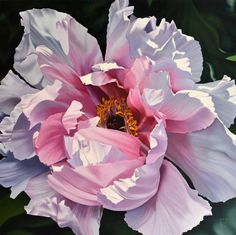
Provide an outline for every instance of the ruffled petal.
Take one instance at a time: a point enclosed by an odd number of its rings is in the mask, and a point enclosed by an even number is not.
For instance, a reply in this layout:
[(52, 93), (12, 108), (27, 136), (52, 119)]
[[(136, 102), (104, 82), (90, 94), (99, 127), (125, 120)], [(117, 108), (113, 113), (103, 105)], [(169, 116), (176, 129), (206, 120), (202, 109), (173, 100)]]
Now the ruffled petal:
[(75, 168), (82, 165), (82, 166), (93, 165), (101, 163), (117, 162), (121, 160), (127, 160), (130, 158), (120, 150), (114, 146), (98, 142), (99, 141), (89, 140), (77, 133), (73, 137), (67, 136), (65, 138), (65, 146), (68, 153), (68, 155), (69, 159), (67, 161)]
[(146, 158), (146, 164), (150, 164), (153, 163), (165, 155), (167, 148), (167, 142), (168, 142), (167, 138), (167, 134), (166, 132), (164, 123), (162, 121), (157, 124), (156, 125), (151, 132), (150, 135), (149, 144), (150, 142), (150, 149)]
[(114, 61), (121, 65), (125, 67), (129, 67), (129, 66), (132, 62), (129, 53), (129, 45), (127, 40), (126, 35), (129, 29), (131, 23), (130, 22), (129, 16), (132, 15), (134, 7), (128, 6), (130, 1), (126, 0), (116, 0), (111, 6), (109, 12), (109, 21), (107, 31), (107, 46), (106, 51), (105, 60), (110, 61)]
[(143, 90), (144, 86), (144, 85), (150, 74), (151, 70), (151, 64), (149, 60), (145, 57), (139, 57), (137, 58), (136, 58), (130, 69), (124, 76), (124, 87), (125, 89), (136, 88), (140, 88), (141, 92)]
[(1, 112), (5, 112), (4, 113), (9, 115), (10, 113), (14, 108), (20, 101), (22, 96), (26, 94), (31, 94), (37, 92), (37, 90), (32, 88), (10, 70), (4, 79), (1, 80), (0, 93), (0, 102)]
[(65, 129), (66, 129), (69, 135), (70, 131), (75, 129), (78, 124), (78, 120), (83, 114), (82, 110), (81, 112), (82, 104), (79, 102), (74, 100), (74, 101), (71, 102), (71, 104), (63, 116), (62, 121), (62, 123)]
[(48, 175), (44, 174), (39, 176), (32, 179), (28, 185), (26, 189), (27, 194), (31, 197), (31, 201), (25, 208), (28, 214), (40, 216), (49, 217), (56, 221), (60, 228), (70, 227), (76, 235), (99, 235), (99, 229), (102, 212), (101, 207), (96, 206), (92, 207), (76, 204), (64, 198), (55, 192), (47, 183), (47, 176)]
[(172, 160), (189, 176), (199, 193), (213, 202), (225, 201), (236, 196), (236, 187), (235, 183), (236, 175), (236, 159), (235, 155), (236, 149), (236, 136), (231, 133), (224, 127), (220, 121), (216, 119), (214, 123), (211, 126), (204, 130), (187, 134), (180, 134), (168, 133), (168, 143), (167, 156)]
[(218, 115), (221, 121), (228, 127), (230, 127), (230, 125), (234, 123), (234, 120), (236, 116), (236, 90), (235, 81), (226, 76), (224, 76), (222, 80), (209, 83), (202, 84), (196, 85), (196, 89), (207, 93), (211, 96), (215, 107), (215, 111)]
[(85, 166), (78, 167), (74, 169), (66, 165), (57, 167), (53, 167), (53, 173), (49, 177), (49, 184), (52, 188), (65, 197), (75, 202), (85, 205), (93, 206), (101, 204), (97, 201), (97, 194), (100, 189), (108, 186), (115, 180), (122, 178), (126, 178), (131, 177), (135, 169), (143, 164), (143, 159), (136, 159), (134, 160), (126, 160), (120, 161), (113, 163), (107, 163)]
[[(87, 29), (78, 23), (70, 16), (64, 13), (49, 9), (34, 9), (26, 11), (20, 13), (22, 19), (21, 23), (24, 27), (24, 34), (21, 42), (16, 49), (14, 68), (32, 85), (41, 88), (45, 86), (49, 82), (44, 77), (38, 65), (38, 56), (35, 49), (42, 45), (48, 48), (59, 58), (64, 61), (64, 63), (70, 66), (80, 75), (89, 72), (91, 69), (91, 65), (102, 61), (102, 56), (98, 45), (96, 39), (87, 33)], [(53, 67), (54, 71), (58, 69)]]
[(34, 127), (30, 128), (30, 123), (27, 117), (22, 113), (17, 120), (12, 131), (11, 139), (10, 146), (11, 144), (11, 149), (13, 153), (15, 158), (19, 160), (22, 160), (31, 158), (36, 155), (35, 153), (34, 142), (33, 137), (35, 132), (39, 130), (39, 125), (35, 125)]
[(14, 198), (21, 192), (24, 191), (30, 179), (46, 171), (48, 171), (48, 168), (41, 163), (40, 162), (37, 157), (32, 158), (29, 160), (20, 161), (14, 158), (12, 154), (10, 153), (9, 152), (7, 157), (0, 160), (0, 184), (5, 187), (11, 187), (11, 197)]
[(199, 96), (202, 99), (195, 98), (192, 93), (187, 91), (182, 91), (184, 92), (179, 92), (175, 94), (170, 94), (166, 96), (159, 111), (165, 115), (167, 128), (166, 126), (167, 132), (183, 133), (187, 133), (200, 130), (206, 128), (212, 124), (216, 117), (214, 110), (214, 105), (210, 96), (204, 93), (200, 92)]
[(125, 153), (129, 158), (136, 158), (140, 156), (140, 152), (141, 142), (138, 138), (131, 135), (127, 133), (115, 130), (102, 128), (98, 127), (89, 127), (91, 128), (80, 129), (79, 132), (82, 136), (89, 140), (92, 140), (100, 142), (106, 144), (111, 145), (119, 149)]
[(174, 235), (180, 235), (198, 225), (205, 215), (211, 215), (211, 208), (208, 202), (198, 196), (197, 191), (191, 189), (181, 175), (173, 165), (167, 161), (165, 161), (161, 168), (160, 182), (158, 191), (155, 196), (143, 205), (136, 209), (127, 212), (124, 219), (131, 228), (138, 231), (144, 235), (154, 235), (152, 234), (165, 235), (169, 234)]
[(132, 177), (123, 179), (122, 178), (118, 180), (113, 182), (113, 184), (105, 188), (102, 188), (98, 194), (98, 199), (104, 208), (117, 211), (123, 211), (130, 210), (136, 208), (140, 206), (150, 199), (157, 191), (160, 177), (159, 169), (162, 163), (163, 158), (160, 157), (155, 163), (143, 166), (136, 169), (133, 174)]
[(37, 155), (38, 155), (41, 162), (47, 165), (51, 165), (60, 161), (64, 159), (68, 156), (66, 149), (65, 150), (64, 137), (66, 135), (68, 135), (67, 132), (62, 123), (62, 118), (64, 114), (62, 113), (57, 113), (52, 115), (44, 121), (42, 122), (39, 133), (35, 141), (35, 146)]
[(184, 35), (181, 31), (177, 29), (174, 22), (168, 23), (163, 19), (158, 27), (156, 24), (156, 20), (154, 16), (150, 18), (139, 18), (134, 21), (127, 34), (128, 41), (129, 41), (131, 57), (135, 58), (139, 56), (146, 56), (153, 60), (155, 69), (159, 71), (165, 71), (169, 72), (173, 90), (176, 91), (183, 89), (189, 89), (193, 87), (194, 82), (200, 81), (200, 78), (202, 70), (202, 63), (203, 59), (199, 43), (191, 37)]

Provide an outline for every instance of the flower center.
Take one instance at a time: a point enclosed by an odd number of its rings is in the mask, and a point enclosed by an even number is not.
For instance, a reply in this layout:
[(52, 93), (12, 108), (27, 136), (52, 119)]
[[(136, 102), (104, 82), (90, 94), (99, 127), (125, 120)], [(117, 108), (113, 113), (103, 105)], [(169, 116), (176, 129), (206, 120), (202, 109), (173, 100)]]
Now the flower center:
[(103, 97), (101, 102), (97, 107), (97, 114), (100, 118), (99, 125), (105, 128), (119, 130), (125, 132), (126, 132), (132, 135), (137, 136), (137, 131), (138, 129), (137, 122), (134, 118), (133, 114), (131, 110), (127, 105), (126, 100), (125, 98), (118, 99), (112, 96), (107, 99)]

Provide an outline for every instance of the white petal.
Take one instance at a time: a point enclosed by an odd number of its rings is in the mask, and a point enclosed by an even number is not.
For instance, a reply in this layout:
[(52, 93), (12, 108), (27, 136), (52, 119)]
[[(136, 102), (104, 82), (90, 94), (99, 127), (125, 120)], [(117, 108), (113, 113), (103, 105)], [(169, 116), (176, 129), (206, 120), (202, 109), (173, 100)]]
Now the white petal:
[(236, 90), (235, 81), (226, 76), (224, 76), (222, 80), (209, 83), (202, 84), (196, 85), (196, 89), (207, 93), (212, 97), (212, 100), (215, 106), (215, 111), (218, 115), (222, 122), (228, 127), (230, 127), (230, 125), (234, 123), (234, 120), (236, 116)]

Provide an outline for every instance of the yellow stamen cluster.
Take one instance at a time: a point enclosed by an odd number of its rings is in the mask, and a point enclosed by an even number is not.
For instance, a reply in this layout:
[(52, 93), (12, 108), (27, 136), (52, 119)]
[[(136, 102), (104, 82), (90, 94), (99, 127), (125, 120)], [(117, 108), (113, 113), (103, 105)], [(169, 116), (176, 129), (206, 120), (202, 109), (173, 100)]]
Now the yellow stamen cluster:
[(124, 98), (118, 99), (112, 96), (107, 99), (103, 97), (101, 102), (97, 107), (97, 114), (100, 118), (99, 125), (106, 128), (108, 123), (109, 117), (113, 116), (122, 117), (124, 121), (124, 125), (120, 127), (119, 126), (119, 130), (124, 131), (131, 134), (132, 135), (137, 136), (138, 125), (136, 120), (134, 118), (131, 109), (127, 106), (126, 99)]

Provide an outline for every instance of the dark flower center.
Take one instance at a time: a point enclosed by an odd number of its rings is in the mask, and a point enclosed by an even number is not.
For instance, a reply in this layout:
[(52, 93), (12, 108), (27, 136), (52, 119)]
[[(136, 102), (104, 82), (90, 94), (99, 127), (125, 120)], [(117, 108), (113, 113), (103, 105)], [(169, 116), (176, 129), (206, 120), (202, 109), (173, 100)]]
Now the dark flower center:
[(101, 102), (97, 107), (97, 115), (100, 117), (99, 126), (106, 128), (111, 129), (117, 130), (129, 133), (132, 135), (137, 136), (137, 131), (138, 129), (137, 122), (134, 118), (133, 114), (131, 110), (128, 106), (125, 98), (118, 99), (114, 97), (109, 97), (109, 99), (107, 99), (103, 97)]

